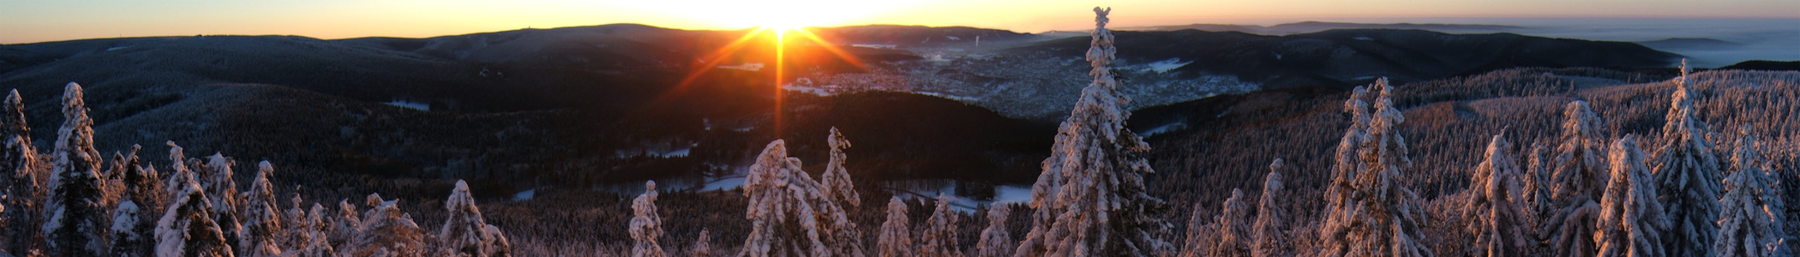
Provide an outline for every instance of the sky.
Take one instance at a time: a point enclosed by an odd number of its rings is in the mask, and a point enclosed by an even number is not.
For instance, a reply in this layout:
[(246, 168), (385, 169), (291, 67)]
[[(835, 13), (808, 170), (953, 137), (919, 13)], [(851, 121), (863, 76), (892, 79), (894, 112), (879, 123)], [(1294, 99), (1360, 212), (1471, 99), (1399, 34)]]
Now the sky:
[(1800, 18), (1800, 1), (1792, 0), (1363, 0), (1131, 0), (1100, 1), (1076, 0), (740, 0), (734, 1), (678, 0), (619, 1), (615, 0), (520, 0), (498, 1), (449, 0), (156, 0), (0, 0), (0, 44), (54, 41), (88, 38), (233, 34), (238, 35), (295, 35), (327, 39), (375, 36), (424, 37), (522, 29), (632, 23), (680, 29), (738, 29), (759, 26), (831, 26), (885, 24), (997, 28), (1025, 32), (1090, 28), (1093, 6), (1112, 6), (1114, 26), (1124, 27), (1206, 23), (1222, 23), (1266, 25), (1307, 20), (1376, 20), (1399, 21), (1433, 18), (1606, 17), (1669, 18)]

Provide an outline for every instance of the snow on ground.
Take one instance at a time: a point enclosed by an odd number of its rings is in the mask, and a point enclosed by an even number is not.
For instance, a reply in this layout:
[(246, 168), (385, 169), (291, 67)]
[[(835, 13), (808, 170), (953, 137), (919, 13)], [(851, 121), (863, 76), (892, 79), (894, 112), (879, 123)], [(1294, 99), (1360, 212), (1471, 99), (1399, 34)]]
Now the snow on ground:
[(532, 199), (535, 195), (535, 189), (527, 190), (519, 192), (513, 195), (513, 201), (523, 201)]
[(730, 190), (742, 187), (746, 179), (745, 177), (739, 176), (728, 177), (706, 183), (699, 191), (704, 191)]
[(897, 48), (897, 45), (889, 44), (852, 44), (853, 47), (869, 48), (878, 49), (893, 49)]
[(935, 201), (935, 197), (940, 194), (953, 196), (952, 205), (953, 209), (960, 212), (975, 213), (980, 207), (996, 203), (1004, 204), (1011, 203), (1021, 203), (1030, 201), (1032, 191), (1028, 185), (1001, 185), (993, 187), (995, 194), (991, 200), (984, 201), (976, 200), (968, 196), (958, 194), (955, 189), (958, 181), (938, 181), (932, 182), (900, 181), (888, 186), (893, 188), (892, 192), (903, 199), (916, 200)]
[(403, 100), (393, 100), (388, 102), (383, 103), (387, 105), (423, 111), (429, 111), (429, 104), (425, 103), (415, 102)]
[(994, 202), (1007, 203), (1022, 203), (1029, 202), (1031, 198), (1031, 188), (1028, 186), (1022, 186), (1002, 185), (996, 187), (995, 192)]
[(791, 84), (782, 85), (782, 89), (787, 91), (794, 92), (810, 94), (818, 96), (830, 96), (833, 94), (824, 88), (826, 87), (834, 87), (834, 85), (829, 85), (821, 87), (816, 87), (802, 86)]
[(1183, 122), (1175, 122), (1173, 123), (1167, 124), (1146, 130), (1138, 133), (1140, 137), (1149, 137), (1158, 134), (1178, 130), (1185, 129), (1187, 125)]
[(1165, 60), (1139, 65), (1132, 65), (1134, 66), (1138, 66), (1137, 69), (1142, 72), (1154, 72), (1160, 74), (1179, 68), (1191, 63), (1193, 61), (1183, 61), (1178, 58), (1173, 58)]
[(980, 98), (968, 96), (964, 96), (950, 95), (933, 92), (928, 92), (921, 91), (915, 93), (917, 94), (924, 95), (943, 98), (963, 102), (975, 102), (980, 100)]

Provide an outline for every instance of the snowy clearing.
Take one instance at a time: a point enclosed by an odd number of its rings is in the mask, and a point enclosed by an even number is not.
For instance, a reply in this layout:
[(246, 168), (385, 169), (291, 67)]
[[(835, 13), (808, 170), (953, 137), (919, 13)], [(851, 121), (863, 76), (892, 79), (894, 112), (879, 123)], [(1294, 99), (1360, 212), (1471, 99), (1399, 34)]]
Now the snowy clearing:
[(706, 183), (699, 191), (704, 191), (730, 190), (742, 187), (746, 179), (747, 178), (739, 176), (737, 177), (729, 177)]
[(1138, 133), (1140, 137), (1148, 137), (1167, 132), (1184, 129), (1188, 126), (1183, 122), (1175, 122), (1173, 123), (1167, 124), (1146, 130)]
[(393, 100), (388, 102), (383, 103), (387, 105), (423, 111), (430, 111), (430, 105), (426, 103), (415, 102), (403, 100)]
[[(788, 84), (781, 87), (783, 90), (794, 92), (810, 94), (818, 96), (830, 96), (833, 94), (822, 87), (815, 87), (801, 86), (790, 84)], [(828, 85), (827, 87), (833, 87)]]
[(1183, 61), (1178, 58), (1172, 58), (1170, 59), (1140, 65), (1137, 69), (1141, 72), (1154, 72), (1160, 74), (1167, 73), (1167, 72), (1184, 66), (1193, 62), (1191, 61)]
[(852, 47), (868, 48), (879, 49), (893, 49), (897, 48), (897, 45), (891, 44), (851, 44)]

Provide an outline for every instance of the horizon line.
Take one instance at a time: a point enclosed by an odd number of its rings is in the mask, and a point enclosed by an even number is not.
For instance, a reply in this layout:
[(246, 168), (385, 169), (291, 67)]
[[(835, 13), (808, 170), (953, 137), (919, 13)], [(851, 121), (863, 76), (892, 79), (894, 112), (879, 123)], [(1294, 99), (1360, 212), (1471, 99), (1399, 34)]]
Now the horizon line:
[[(1258, 26), (1263, 27), (1310, 22), (1393, 25), (1402, 24), (1427, 25), (1492, 25), (1515, 26), (1520, 24), (1464, 23), (1425, 21), (1395, 21), (1373, 22), (1365, 20), (1384, 19), (1653, 19), (1676, 20), (1800, 20), (1800, 17), (1747, 17), (1725, 16), (1521, 16), (1344, 16), (1338, 17), (1293, 18), (1258, 18), (1244, 17), (1203, 19), (1203, 21), (1162, 23), (1138, 25), (1115, 24), (1119, 28), (1149, 28), (1170, 26), (1215, 25)], [(709, 28), (681, 28), (648, 24), (636, 22), (615, 22), (594, 24), (548, 27), (541, 28), (529, 26), (522, 28), (505, 30), (472, 31), (459, 34), (428, 35), (419, 37), (380, 35), (370, 35), (326, 38), (297, 34), (243, 34), (225, 33), (215, 34), (199, 33), (192, 35), (183, 34), (175, 35), (139, 35), (107, 37), (72, 38), (30, 42), (0, 42), (0, 45), (17, 45), (103, 39), (154, 38), (201, 36), (293, 36), (323, 40), (338, 40), (364, 38), (400, 38), (421, 39), (438, 37), (531, 30), (542, 30), (620, 25), (635, 25), (663, 29), (691, 31), (734, 31), (755, 30), (758, 26), (731, 29)], [(1055, 29), (1035, 31), (1023, 31), (1005, 28), (982, 27), (971, 25), (943, 25), (875, 23), (819, 26), (808, 26), (800, 27), (805, 29), (877, 26), (899, 26), (941, 28), (958, 27), (999, 30), (1012, 32), (1033, 34), (1059, 32), (1084, 31), (1092, 29)], [(1244, 22), (1264, 19), (1265, 22)]]

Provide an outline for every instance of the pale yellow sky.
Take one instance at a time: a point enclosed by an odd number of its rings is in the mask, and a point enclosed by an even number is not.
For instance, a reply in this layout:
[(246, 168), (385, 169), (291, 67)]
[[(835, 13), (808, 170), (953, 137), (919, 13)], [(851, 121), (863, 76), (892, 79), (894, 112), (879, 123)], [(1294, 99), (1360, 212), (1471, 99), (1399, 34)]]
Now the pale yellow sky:
[(1800, 18), (1800, 0), (1514, 0), (1508, 1), (1440, 0), (1131, 0), (1101, 1), (1071, 0), (907, 0), (881, 1), (807, 0), (724, 1), (696, 0), (595, 1), (551, 0), (479, 1), (465, 0), (311, 0), (285, 1), (169, 0), (165, 1), (97, 0), (0, 0), (0, 43), (23, 43), (87, 38), (222, 34), (253, 35), (296, 35), (328, 39), (374, 36), (423, 37), (521, 29), (631, 23), (683, 29), (736, 29), (761, 25), (794, 25), (827, 26), (878, 24), (985, 27), (1027, 32), (1084, 29), (1091, 26), (1092, 6), (1112, 6), (1115, 26), (1141, 26), (1204, 23), (1272, 24), (1279, 22), (1364, 18), (1525, 17), (1657, 17)]

